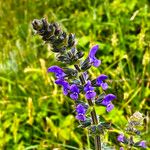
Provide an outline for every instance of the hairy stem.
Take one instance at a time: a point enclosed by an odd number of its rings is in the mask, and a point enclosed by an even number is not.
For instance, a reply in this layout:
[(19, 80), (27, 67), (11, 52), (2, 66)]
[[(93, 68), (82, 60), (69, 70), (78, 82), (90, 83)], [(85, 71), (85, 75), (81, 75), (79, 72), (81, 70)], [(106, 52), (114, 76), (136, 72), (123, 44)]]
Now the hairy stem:
[[(93, 102), (90, 100), (88, 100), (88, 104), (93, 107), (91, 112), (91, 116), (93, 124), (96, 125), (98, 124), (98, 121), (95, 109), (93, 106)], [(95, 143), (95, 150), (101, 150), (101, 140), (100, 135), (95, 135), (94, 139)]]

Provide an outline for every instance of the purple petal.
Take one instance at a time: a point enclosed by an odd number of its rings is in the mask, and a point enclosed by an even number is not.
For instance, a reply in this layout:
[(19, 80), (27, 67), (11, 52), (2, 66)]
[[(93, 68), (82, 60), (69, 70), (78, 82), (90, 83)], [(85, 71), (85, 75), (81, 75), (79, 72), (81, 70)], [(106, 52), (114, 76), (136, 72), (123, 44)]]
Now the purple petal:
[(101, 75), (96, 79), (96, 83), (98, 86), (102, 86), (102, 87), (105, 91), (108, 87), (108, 85), (106, 83), (102, 82), (108, 78), (109, 77), (103, 74)]
[(92, 91), (87, 91), (85, 97), (86, 95), (86, 99), (92, 99), (96, 96), (96, 92)]
[(62, 79), (58, 79), (54, 82), (57, 84), (63, 86), (63, 91), (64, 95), (67, 95), (69, 92), (70, 87), (68, 82)]
[(124, 142), (124, 135), (122, 134), (120, 134), (117, 138), (118, 141), (120, 142)]
[(116, 96), (112, 94), (109, 94), (105, 96), (102, 102), (103, 105), (107, 106), (112, 100), (116, 98)]
[(124, 148), (122, 147), (120, 147), (120, 150), (124, 150)]
[(101, 74), (98, 78), (97, 76), (97, 81), (100, 81), (98, 80), (102, 81), (107, 79), (109, 77), (103, 74)]
[(93, 66), (98, 67), (101, 63), (101, 61), (96, 58), (95, 55), (99, 47), (100, 46), (96, 45), (92, 47), (89, 53), (89, 59), (91, 64), (92, 62)]
[(79, 93), (79, 89), (77, 85), (76, 84), (72, 84), (70, 87), (70, 91), (73, 92)]
[(95, 55), (97, 51), (99, 48), (99, 47), (100, 46), (96, 45), (92, 47), (89, 53), (89, 57), (91, 58), (95, 57)]
[(55, 80), (55, 83), (64, 87), (69, 88), (69, 83), (66, 81), (62, 79), (59, 79)]
[(64, 95), (67, 95), (69, 92), (68, 88), (64, 88), (63, 86), (63, 91)]
[(78, 104), (76, 108), (77, 113), (81, 114), (85, 114), (86, 113), (86, 109), (85, 108), (82, 104)]
[(78, 114), (77, 116), (76, 114), (76, 119), (80, 120), (81, 121), (85, 121), (86, 119), (85, 115), (83, 114)]
[(66, 76), (66, 75), (63, 70), (63, 69), (57, 66), (53, 66), (49, 67), (47, 71), (50, 72), (56, 73), (55, 74), (55, 76), (58, 78), (62, 78)]
[(147, 146), (146, 145), (146, 141), (141, 141), (139, 144), (140, 147), (146, 148)]
[(93, 66), (98, 67), (101, 63), (100, 59), (99, 61), (96, 57), (94, 57), (92, 62), (93, 64)]
[(115, 106), (111, 103), (110, 102), (107, 106), (106, 110), (108, 111), (106, 112), (110, 112), (114, 107)]
[(102, 83), (101, 86), (103, 90), (106, 90), (108, 88), (108, 84), (106, 83)]
[(78, 98), (78, 96), (79, 94), (75, 92), (74, 92), (70, 94), (70, 98), (74, 100), (77, 100)]
[(85, 86), (84, 89), (85, 92), (94, 90), (94, 87), (92, 87), (90, 79)]

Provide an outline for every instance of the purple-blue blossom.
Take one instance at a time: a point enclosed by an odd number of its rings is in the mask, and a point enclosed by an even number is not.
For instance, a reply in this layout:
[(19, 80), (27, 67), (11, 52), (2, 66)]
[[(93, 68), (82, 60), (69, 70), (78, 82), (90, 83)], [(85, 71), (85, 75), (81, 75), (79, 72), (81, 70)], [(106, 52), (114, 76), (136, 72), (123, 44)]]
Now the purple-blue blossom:
[(106, 111), (109, 112), (114, 108), (114, 105), (111, 103), (109, 103), (106, 108)]
[(110, 112), (114, 107), (114, 105), (110, 102), (116, 98), (116, 96), (112, 94), (109, 94), (105, 96), (101, 103), (102, 105), (106, 106), (107, 113), (108, 112)]
[(86, 119), (85, 115), (83, 114), (78, 114), (76, 115), (76, 119), (77, 119), (81, 121), (85, 121)]
[(77, 119), (81, 121), (85, 121), (86, 119), (85, 115), (86, 113), (86, 109), (82, 104), (78, 104), (76, 108), (77, 116), (76, 114), (76, 119)]
[(94, 87), (92, 87), (90, 79), (84, 87), (84, 92), (86, 92), (86, 96), (85, 94), (86, 98), (87, 99), (91, 99), (95, 97), (96, 96), (96, 92), (94, 91)]
[(102, 82), (108, 78), (109, 77), (103, 74), (101, 74), (96, 80), (96, 82), (97, 86), (101, 86), (103, 90), (106, 90), (108, 88), (108, 84), (106, 82)]
[(63, 87), (63, 91), (64, 95), (67, 95), (69, 92), (70, 86), (68, 82), (62, 79), (58, 79), (54, 82), (57, 84), (62, 86)]
[(122, 147), (120, 147), (120, 150), (124, 150), (124, 148)]
[(72, 84), (70, 87), (70, 96), (73, 100), (77, 100), (79, 95), (79, 91), (80, 93), (78, 86), (76, 84)]
[(93, 66), (98, 67), (101, 63), (102, 62), (95, 57), (96, 53), (99, 48), (99, 47), (100, 46), (96, 45), (92, 47), (89, 53), (89, 58), (90, 62)]
[(59, 78), (63, 79), (66, 75), (63, 70), (63, 69), (57, 66), (52, 66), (50, 67), (49, 67), (47, 71), (50, 72), (56, 73), (55, 74), (56, 78), (58, 78), (59, 80)]
[(76, 108), (76, 112), (81, 114), (85, 114), (86, 113), (86, 109), (82, 104), (78, 104)]
[(140, 147), (146, 148), (147, 146), (146, 145), (146, 141), (141, 141), (139, 144)]
[(124, 142), (124, 135), (122, 134), (120, 134), (117, 138), (118, 141), (120, 142)]

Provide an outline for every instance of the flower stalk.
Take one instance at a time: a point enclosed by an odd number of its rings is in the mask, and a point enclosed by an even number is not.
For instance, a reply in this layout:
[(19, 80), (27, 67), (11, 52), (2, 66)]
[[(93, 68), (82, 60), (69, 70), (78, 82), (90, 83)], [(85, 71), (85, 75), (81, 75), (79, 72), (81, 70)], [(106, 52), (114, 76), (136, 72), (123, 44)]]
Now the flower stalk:
[[(91, 112), (91, 116), (93, 124), (93, 125), (97, 125), (98, 123), (98, 121), (96, 113), (93, 102), (91, 101), (93, 100), (87, 100), (87, 101), (90, 107), (91, 105), (92, 109)], [(95, 135), (94, 139), (95, 145), (95, 150), (101, 150), (101, 140), (100, 135)], [(80, 77), (80, 80), (83, 85), (85, 84), (85, 79), (84, 81), (83, 73)], [(79, 70), (78, 68), (80, 67), (77, 65), (74, 67)]]
[[(101, 150), (101, 141), (100, 134), (104, 133), (105, 129), (109, 129), (110, 124), (104, 122), (100, 122), (99, 117), (96, 113), (95, 105), (100, 106), (106, 107), (106, 111), (109, 112), (114, 108), (112, 101), (117, 97), (112, 94), (105, 94), (105, 92), (99, 95), (95, 91), (95, 87), (101, 87), (103, 91), (107, 90), (108, 86), (105, 81), (108, 77), (106, 75), (102, 74), (95, 79), (91, 79), (88, 74), (88, 70), (92, 67), (99, 67), (101, 60), (96, 59), (96, 54), (99, 48), (98, 45), (93, 46), (85, 60), (80, 60), (84, 56), (84, 52), (78, 51), (76, 47), (75, 34), (68, 34), (61, 29), (57, 23), (49, 23), (44, 19), (39, 20), (35, 19), (32, 23), (33, 28), (36, 32), (36, 33), (40, 35), (45, 42), (51, 45), (52, 50), (56, 55), (56, 60), (64, 64), (65, 68), (60, 67), (55, 65), (48, 68), (48, 72), (54, 73), (56, 78), (55, 83), (62, 87), (64, 95), (70, 97), (75, 103), (76, 114), (76, 118), (80, 123), (80, 127), (89, 129), (89, 134), (94, 135), (95, 145), (95, 150)], [(80, 98), (80, 94), (85, 95), (85, 100)], [(72, 64), (75, 69), (69, 68)], [(91, 111), (86, 111), (89, 109)]]

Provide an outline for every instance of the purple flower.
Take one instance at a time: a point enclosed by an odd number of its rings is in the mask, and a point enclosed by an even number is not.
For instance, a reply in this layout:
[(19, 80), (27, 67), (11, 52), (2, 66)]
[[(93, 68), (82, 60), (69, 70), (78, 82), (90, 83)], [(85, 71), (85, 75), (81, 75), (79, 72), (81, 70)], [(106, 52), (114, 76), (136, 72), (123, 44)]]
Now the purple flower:
[(147, 146), (146, 145), (146, 141), (141, 141), (139, 144), (140, 147), (146, 148)]
[(86, 93), (85, 97), (86, 95), (86, 99), (91, 99), (95, 97), (96, 96), (96, 92), (94, 91), (94, 87), (92, 87), (91, 82), (92, 81), (88, 81), (84, 88), (84, 90)]
[(110, 102), (107, 106), (106, 110), (108, 111), (106, 112), (110, 112), (114, 107), (115, 106), (111, 103)]
[(82, 104), (78, 104), (76, 108), (77, 116), (76, 114), (76, 119), (80, 120), (81, 121), (85, 121), (86, 119), (85, 115), (86, 111), (86, 109)]
[(72, 84), (70, 87), (70, 92), (71, 92), (70, 96), (73, 100), (77, 100), (78, 98), (79, 93), (79, 89), (77, 85), (76, 84)]
[(107, 94), (109, 95), (106, 95), (101, 103), (102, 105), (106, 106), (107, 113), (108, 112), (110, 112), (114, 107), (114, 106), (111, 102), (112, 100), (116, 98), (116, 96), (112, 94)]
[(60, 78), (63, 79), (66, 75), (63, 70), (63, 69), (57, 66), (52, 66), (48, 68), (48, 72), (52, 72), (55, 73), (56, 78)]
[(102, 74), (96, 79), (96, 83), (97, 85), (102, 87), (104, 91), (105, 90), (108, 88), (108, 84), (104, 82), (102, 82), (108, 78), (109, 77), (103, 74)]
[(120, 150), (124, 150), (124, 148), (122, 147), (120, 147)]
[(79, 114), (85, 114), (86, 113), (86, 109), (85, 108), (82, 104), (78, 104), (76, 108), (76, 112)]
[(101, 63), (101, 61), (96, 58), (95, 55), (97, 51), (99, 48), (99, 47), (100, 46), (96, 45), (92, 47), (89, 53), (89, 58), (90, 62), (93, 66), (98, 67)]
[(85, 115), (83, 114), (78, 114), (76, 115), (76, 119), (77, 119), (81, 121), (85, 121), (86, 119)]
[(118, 141), (120, 142), (124, 142), (124, 135), (122, 134), (120, 134), (117, 138)]
[(62, 86), (63, 87), (63, 91), (64, 95), (67, 95), (69, 92), (70, 87), (68, 82), (62, 79), (58, 79), (54, 82), (57, 84)]

